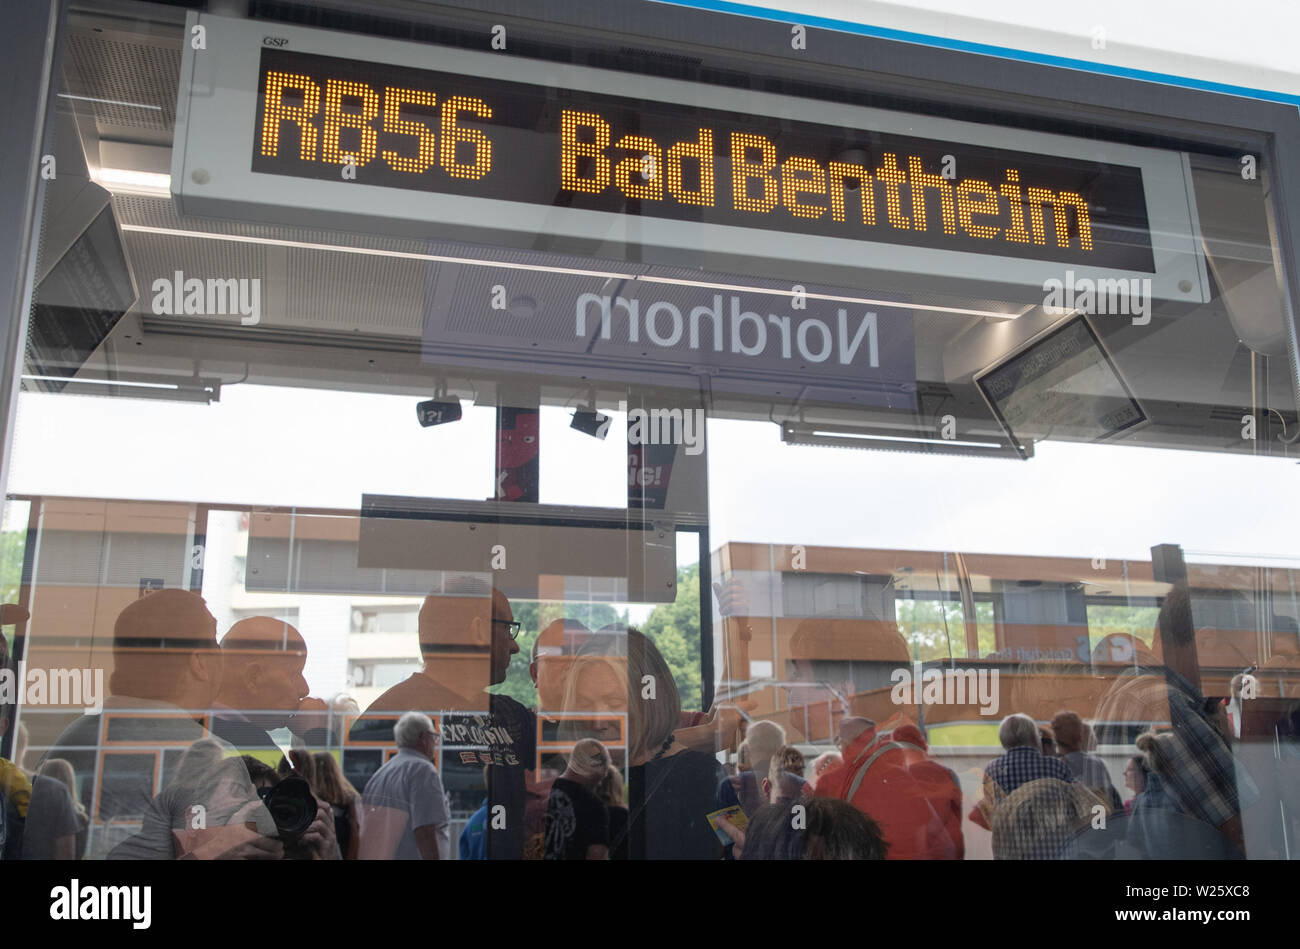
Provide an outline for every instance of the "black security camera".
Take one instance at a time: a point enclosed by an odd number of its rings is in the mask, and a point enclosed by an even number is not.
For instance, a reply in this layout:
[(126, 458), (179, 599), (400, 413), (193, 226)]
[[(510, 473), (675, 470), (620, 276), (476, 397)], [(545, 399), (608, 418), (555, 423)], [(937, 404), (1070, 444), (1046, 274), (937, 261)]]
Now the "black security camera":
[(571, 424), (571, 428), (578, 430), (598, 439), (604, 440), (608, 432), (611, 420), (610, 416), (594, 411), (575, 411)]
[(418, 423), (423, 427), (428, 427), (460, 420), (462, 416), (462, 409), (459, 401), (445, 401), (429, 400), (416, 404)]

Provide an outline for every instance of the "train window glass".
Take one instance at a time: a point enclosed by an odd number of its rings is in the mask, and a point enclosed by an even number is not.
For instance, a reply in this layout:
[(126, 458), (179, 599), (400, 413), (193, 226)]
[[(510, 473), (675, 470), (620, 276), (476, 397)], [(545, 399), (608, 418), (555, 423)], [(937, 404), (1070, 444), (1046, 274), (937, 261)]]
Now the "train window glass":
[[(373, 808), (413, 756), (433, 763), (447, 799), (434, 809), (444, 856), (540, 858), (572, 843), (548, 829), (546, 804), (582, 792), (626, 818), (600, 845), (630, 858), (722, 856), (715, 811), (762, 805), (752, 777), (784, 746), (805, 780), (870, 812), (876, 781), (829, 765), (896, 738), (954, 774), (931, 802), (955, 815), (928, 843), (888, 831), (896, 857), (1287, 856), (1299, 834), (1291, 793), (1270, 769), (1272, 736), (1295, 742), (1300, 639), (1294, 543), (1297, 388), (1266, 160), (1244, 177), (1238, 150), (1104, 124), (1035, 119), (1011, 97), (965, 113), (930, 90), (906, 101), (873, 74), (796, 83), (774, 62), (680, 78), (631, 55), (615, 70), (597, 38), (575, 36), (572, 69), (558, 69), (541, 47), (494, 75), (448, 23), (427, 37), (460, 72), (423, 70), (428, 48), (323, 12), (309, 25), (276, 22), (272, 49), (261, 22), (159, 9), (132, 21), (80, 6), (68, 16), (66, 73), (53, 130), (60, 176), (50, 184), (0, 545), (6, 643), (27, 668), (68, 672), (17, 705), (30, 740), (25, 763), (68, 760), (87, 810), (87, 857), (213, 855), (207, 839), (150, 828), (146, 809), (180, 822), (180, 793), (243, 793), (269, 836), (255, 791), (293, 747), (327, 754)], [(1033, 766), (1067, 784), (1072, 818), (1021, 828), (1041, 800), (1004, 777), (1005, 757), (1046, 751)], [(1080, 786), (1118, 819), (1131, 801), (1136, 831), (1079, 842)], [(398, 822), (342, 856), (410, 856), (425, 847)], [(1151, 815), (1171, 799), (1196, 832), (1178, 833)], [(209, 87), (186, 37), (208, 28)], [(486, 806), (502, 805), (509, 820), (483, 829)], [(1135, 756), (1156, 781), (1128, 777)], [(869, 109), (853, 89), (881, 86)]]

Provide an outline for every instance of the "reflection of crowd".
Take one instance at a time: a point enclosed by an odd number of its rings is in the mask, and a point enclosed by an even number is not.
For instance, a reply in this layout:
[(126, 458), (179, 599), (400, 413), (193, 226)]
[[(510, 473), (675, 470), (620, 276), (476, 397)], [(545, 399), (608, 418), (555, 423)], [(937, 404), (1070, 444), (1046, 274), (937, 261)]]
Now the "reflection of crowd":
[[(419, 615), (420, 670), (376, 699), (347, 736), (378, 756), (369, 773), (345, 775), (335, 746), (342, 737), (329, 713), (342, 705), (313, 699), (303, 674), (308, 646), (292, 625), (266, 616), (241, 620), (218, 641), (215, 621), (198, 595), (170, 589), (149, 594), (124, 609), (114, 626), (114, 669), (104, 713), (83, 715), (65, 729), (33, 772), (22, 768), (25, 736), (18, 730), (13, 761), (0, 760), (3, 854), (30, 858), (459, 859), (963, 859), (970, 835), (988, 832), (997, 859), (1233, 857), (1244, 851), (1241, 810), (1260, 796), (1233, 752), (1241, 727), (1241, 702), (1229, 713), (1200, 694), (1187, 590), (1175, 587), (1160, 612), (1159, 655), (1141, 656), (1110, 682), (1093, 722), (1066, 708), (1044, 722), (1018, 711), (1003, 718), (997, 734), (1004, 753), (983, 767), (979, 802), (966, 808), (960, 778), (928, 744), (925, 728), (899, 713), (882, 724), (858, 714), (835, 718), (836, 747), (809, 760), (777, 720), (746, 721), (734, 709), (684, 710), (671, 669), (652, 637), (620, 624), (593, 631), (575, 620), (558, 620), (540, 631), (529, 658), (537, 708), (491, 690), (504, 681), (520, 628), (503, 593), (465, 577), (426, 599)], [(130, 709), (133, 742), (174, 749), (160, 758), (161, 780), (105, 780), (106, 717)], [(482, 789), (477, 808), (454, 839), (449, 784)], [(1098, 730), (1110, 748), (1131, 740), (1120, 783), (1131, 795), (1126, 802), (1098, 749)], [(718, 762), (723, 751), (735, 751), (734, 771)]]

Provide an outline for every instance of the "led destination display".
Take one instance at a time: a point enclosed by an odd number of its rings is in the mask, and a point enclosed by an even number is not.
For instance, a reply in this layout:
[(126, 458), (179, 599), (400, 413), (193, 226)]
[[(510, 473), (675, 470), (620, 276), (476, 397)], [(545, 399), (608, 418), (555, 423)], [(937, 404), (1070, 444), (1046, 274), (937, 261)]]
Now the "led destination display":
[(251, 166), (253, 172), (436, 193), (562, 208), (711, 224), (1149, 273), (1156, 271), (1141, 168), (1121, 164), (918, 137), (543, 85), (269, 48), (261, 50)]

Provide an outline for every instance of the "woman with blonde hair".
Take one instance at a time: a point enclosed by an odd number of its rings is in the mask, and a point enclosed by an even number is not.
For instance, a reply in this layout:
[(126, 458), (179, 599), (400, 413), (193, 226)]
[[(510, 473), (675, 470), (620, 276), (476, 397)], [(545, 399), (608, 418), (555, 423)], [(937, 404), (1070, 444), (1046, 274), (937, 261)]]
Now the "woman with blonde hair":
[(357, 859), (360, 843), (361, 797), (344, 775), (336, 757), (331, 752), (317, 752), (312, 757), (314, 772), (313, 792), (331, 807), (336, 837), (340, 851), (345, 859)]
[(40, 764), (36, 775), (51, 778), (60, 782), (68, 789), (79, 829), (75, 835), (74, 854), (73, 859), (81, 859), (85, 851), (88, 836), (89, 820), (87, 812), (77, 792), (75, 771), (71, 762), (62, 758), (47, 758)]
[(713, 731), (721, 723), (707, 719), (693, 727), (684, 727), (678, 689), (671, 671), (654, 642), (635, 628), (612, 624), (597, 631), (583, 645), (570, 668), (564, 691), (564, 711), (573, 715), (561, 728), (561, 734), (576, 738), (575, 727), (583, 727), (585, 736), (594, 734), (608, 745), (625, 744), (628, 769), (628, 825), (626, 834), (610, 841), (614, 850), (625, 844), (630, 859), (714, 859), (720, 855), (720, 844), (705, 815), (715, 810), (716, 789), (725, 776), (714, 755)]
[(604, 778), (597, 788), (596, 795), (605, 805), (609, 819), (609, 829), (611, 842), (617, 842), (618, 846), (610, 850), (610, 859), (619, 860), (627, 859), (627, 825), (629, 813), (625, 803), (624, 784), (622, 774), (616, 766), (610, 765)]
[(668, 665), (653, 641), (635, 628), (626, 628), (629, 791), (628, 849), (629, 859), (718, 859), (722, 848), (706, 816), (715, 809), (716, 789), (725, 776), (714, 755), (688, 747), (675, 739), (681, 711), (678, 689)]

